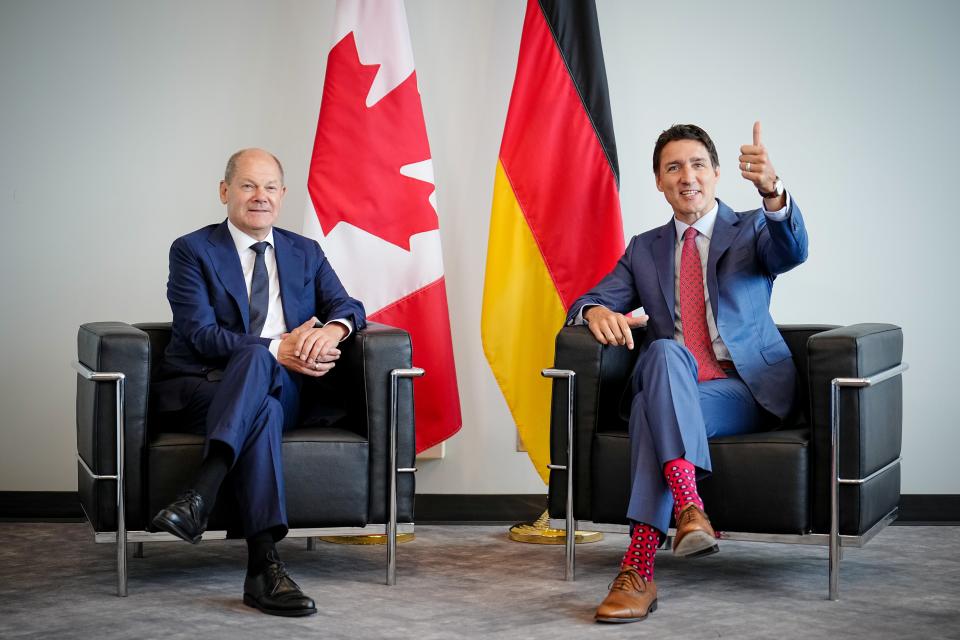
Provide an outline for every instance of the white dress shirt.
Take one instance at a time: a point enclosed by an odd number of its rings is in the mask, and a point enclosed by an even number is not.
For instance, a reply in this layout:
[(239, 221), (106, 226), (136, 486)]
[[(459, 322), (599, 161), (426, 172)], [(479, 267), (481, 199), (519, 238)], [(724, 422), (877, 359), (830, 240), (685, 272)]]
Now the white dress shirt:
[[(264, 256), (269, 281), (268, 298), (268, 308), (266, 318), (260, 336), (271, 339), (269, 350), (277, 358), (280, 341), (280, 336), (288, 331), (283, 314), (280, 291), (279, 279), (272, 227), (264, 241), (268, 243)], [(228, 229), (235, 244), (239, 256), (245, 283), (248, 299), (251, 291), (253, 270), (255, 265), (256, 253), (250, 247), (259, 241), (245, 233), (228, 220)]]
[[(271, 339), (269, 351), (277, 358), (282, 334), (289, 331), (283, 313), (273, 233), (272, 227), (264, 241), (268, 243), (264, 256), (269, 282), (267, 315), (260, 336)], [(238, 253), (244, 277), (248, 299), (251, 291), (253, 271), (257, 254), (249, 247), (259, 241), (240, 230), (228, 219), (227, 224)], [(341, 324), (346, 328), (347, 332), (341, 340), (349, 336), (353, 331), (353, 323), (346, 319), (336, 319), (329, 321)]]

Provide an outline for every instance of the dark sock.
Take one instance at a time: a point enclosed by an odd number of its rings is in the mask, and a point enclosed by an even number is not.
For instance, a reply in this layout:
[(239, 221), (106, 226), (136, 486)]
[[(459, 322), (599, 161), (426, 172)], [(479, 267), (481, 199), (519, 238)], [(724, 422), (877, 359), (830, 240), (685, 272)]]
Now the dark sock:
[(261, 574), (265, 570), (268, 563), (268, 556), (275, 561), (279, 559), (274, 540), (273, 535), (269, 529), (247, 538), (248, 552), (248, 561), (247, 574), (250, 576), (256, 576)]
[(202, 462), (193, 487), (202, 497), (208, 513), (215, 501), (220, 487), (231, 466), (233, 456), (232, 449), (224, 443), (217, 441), (211, 441), (206, 458)]

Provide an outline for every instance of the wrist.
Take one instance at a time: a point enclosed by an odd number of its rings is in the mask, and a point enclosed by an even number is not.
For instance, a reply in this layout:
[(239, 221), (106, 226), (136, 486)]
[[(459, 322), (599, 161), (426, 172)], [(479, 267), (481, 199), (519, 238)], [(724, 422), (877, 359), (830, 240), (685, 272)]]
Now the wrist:
[(758, 185), (758, 191), (762, 198), (771, 200), (780, 198), (783, 194), (785, 189), (782, 180), (776, 175), (772, 186), (769, 191), (766, 191)]

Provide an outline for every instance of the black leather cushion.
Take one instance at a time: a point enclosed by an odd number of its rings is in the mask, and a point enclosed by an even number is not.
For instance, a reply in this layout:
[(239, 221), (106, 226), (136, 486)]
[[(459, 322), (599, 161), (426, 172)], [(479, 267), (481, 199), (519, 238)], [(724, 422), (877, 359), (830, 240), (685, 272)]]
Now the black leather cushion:
[(809, 472), (809, 431), (805, 429), (793, 429), (714, 438), (709, 442), (713, 473), (698, 483), (699, 491), (713, 526), (719, 530), (771, 533), (805, 533), (810, 529)]
[[(809, 529), (809, 433), (803, 429), (776, 431), (711, 439), (710, 446), (714, 474), (698, 483), (709, 516), (717, 529), (771, 533), (803, 533)], [(629, 437), (623, 433), (601, 433), (596, 435), (593, 448), (592, 483), (594, 494), (591, 501), (592, 509), (575, 508), (576, 518), (608, 523), (627, 523), (626, 512), (629, 500), (630, 474)]]
[(591, 500), (583, 506), (575, 505), (574, 513), (578, 519), (587, 519), (595, 522), (625, 524), (631, 483), (630, 476), (630, 444), (628, 434), (623, 432), (598, 433), (594, 439), (590, 469), (592, 492)]
[[(368, 443), (351, 430), (331, 427), (294, 428), (284, 434), (282, 452), (289, 524), (291, 528), (315, 526), (322, 522), (324, 526), (362, 526), (366, 524), (367, 509)], [(149, 447), (149, 504), (151, 515), (168, 504), (191, 481), (202, 459), (203, 436), (178, 433), (161, 433), (151, 440)], [(230, 494), (229, 485), (225, 484), (209, 524), (210, 529), (227, 529), (233, 536), (242, 534), (236, 527), (239, 521)]]

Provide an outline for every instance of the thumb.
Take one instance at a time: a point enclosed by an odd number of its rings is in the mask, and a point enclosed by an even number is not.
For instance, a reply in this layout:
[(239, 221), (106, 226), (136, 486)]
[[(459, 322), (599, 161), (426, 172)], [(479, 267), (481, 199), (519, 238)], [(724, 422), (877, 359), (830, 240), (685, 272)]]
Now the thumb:
[(313, 316), (302, 324), (300, 328), (308, 329), (313, 327), (319, 320), (314, 316)]
[(645, 327), (650, 316), (646, 315), (641, 315), (639, 316), (627, 317), (627, 324), (632, 328)]
[(760, 121), (755, 121), (753, 128), (753, 146), (761, 146), (761, 125)]

